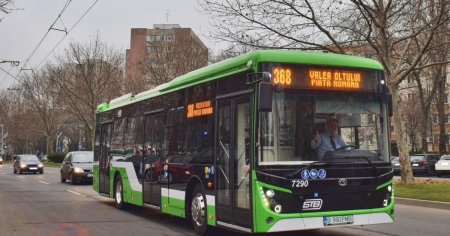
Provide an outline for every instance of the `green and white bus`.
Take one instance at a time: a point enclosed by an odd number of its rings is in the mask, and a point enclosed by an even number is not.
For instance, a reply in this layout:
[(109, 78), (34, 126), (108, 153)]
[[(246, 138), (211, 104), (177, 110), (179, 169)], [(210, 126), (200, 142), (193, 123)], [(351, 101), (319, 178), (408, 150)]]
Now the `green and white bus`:
[[(390, 164), (389, 117), (392, 112), (392, 99), (385, 84), (383, 68), (377, 61), (359, 57), (327, 53), (279, 50), (255, 51), (196, 70), (150, 90), (134, 95), (128, 94), (99, 105), (96, 117), (94, 180), (93, 188), (102, 195), (115, 199), (115, 206), (122, 208), (129, 204), (154, 208), (164, 213), (188, 219), (199, 234), (203, 234), (212, 226), (245, 232), (279, 232), (353, 225), (364, 225), (394, 222), (393, 172)], [(339, 120), (339, 133), (346, 145), (318, 155), (311, 143), (316, 133), (324, 131), (326, 121), (330, 116)]]

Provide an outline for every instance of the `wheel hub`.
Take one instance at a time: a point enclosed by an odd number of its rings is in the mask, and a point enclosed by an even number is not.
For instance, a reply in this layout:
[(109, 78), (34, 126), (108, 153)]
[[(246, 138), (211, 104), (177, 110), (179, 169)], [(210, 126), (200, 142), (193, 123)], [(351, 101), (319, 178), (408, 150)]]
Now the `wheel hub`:
[(122, 188), (121, 183), (120, 185), (118, 181), (116, 188), (116, 192), (115, 194), (117, 203), (121, 203), (122, 199), (121, 201), (121, 196)]
[(204, 224), (205, 220), (205, 202), (202, 194), (201, 193), (197, 193), (195, 197), (192, 200), (191, 209), (192, 219), (194, 223), (198, 226), (200, 226)]

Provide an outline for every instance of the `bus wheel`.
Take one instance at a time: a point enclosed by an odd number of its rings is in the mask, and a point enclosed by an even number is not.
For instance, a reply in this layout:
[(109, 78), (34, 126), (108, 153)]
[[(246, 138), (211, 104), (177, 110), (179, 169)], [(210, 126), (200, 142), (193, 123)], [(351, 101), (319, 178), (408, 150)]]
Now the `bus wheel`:
[(115, 186), (114, 190), (114, 194), (115, 204), (116, 208), (120, 209), (124, 209), (125, 206), (123, 200), (123, 188), (122, 179), (120, 175), (116, 178), (115, 182), (114, 186)]
[(196, 185), (192, 195), (192, 200), (190, 208), (190, 216), (194, 229), (199, 235), (203, 235), (206, 233), (207, 227), (207, 210), (205, 194), (204, 194), (200, 185)]

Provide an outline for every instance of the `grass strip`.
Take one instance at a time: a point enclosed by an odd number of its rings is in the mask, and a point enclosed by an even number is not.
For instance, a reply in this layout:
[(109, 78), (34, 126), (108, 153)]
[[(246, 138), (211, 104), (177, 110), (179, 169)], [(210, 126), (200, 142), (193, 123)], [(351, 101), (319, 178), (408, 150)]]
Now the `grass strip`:
[(394, 186), (395, 195), (396, 197), (416, 199), (425, 200), (435, 201), (450, 202), (450, 182), (428, 180), (424, 181), (417, 181), (417, 179), (415, 184), (405, 184), (395, 183)]

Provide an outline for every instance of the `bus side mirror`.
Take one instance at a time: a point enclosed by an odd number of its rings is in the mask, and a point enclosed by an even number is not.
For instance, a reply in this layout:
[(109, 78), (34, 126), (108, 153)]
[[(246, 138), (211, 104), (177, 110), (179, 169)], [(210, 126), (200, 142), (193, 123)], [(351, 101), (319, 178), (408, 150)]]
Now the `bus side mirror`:
[(274, 89), (271, 81), (271, 77), (270, 73), (264, 72), (262, 81), (258, 84), (258, 96), (259, 94), (258, 103), (258, 108), (259, 112), (271, 112), (272, 110), (272, 103), (273, 91)]
[(389, 117), (392, 117), (393, 115), (393, 107), (392, 94), (388, 93), (386, 97), (387, 103), (388, 113)]

